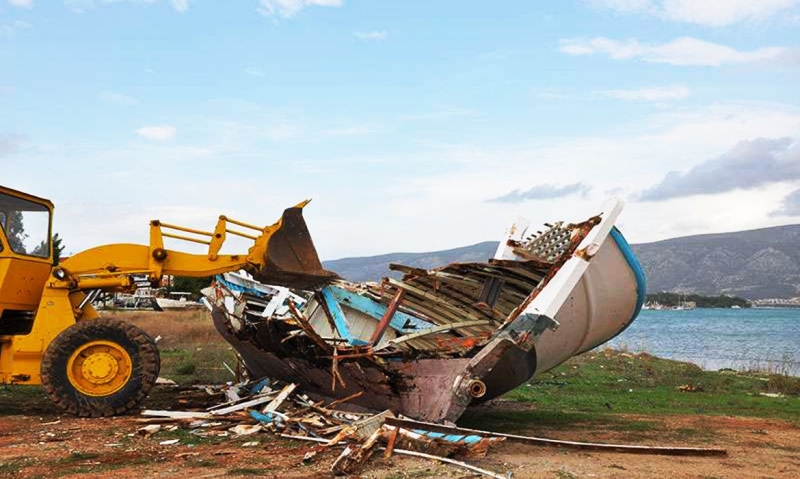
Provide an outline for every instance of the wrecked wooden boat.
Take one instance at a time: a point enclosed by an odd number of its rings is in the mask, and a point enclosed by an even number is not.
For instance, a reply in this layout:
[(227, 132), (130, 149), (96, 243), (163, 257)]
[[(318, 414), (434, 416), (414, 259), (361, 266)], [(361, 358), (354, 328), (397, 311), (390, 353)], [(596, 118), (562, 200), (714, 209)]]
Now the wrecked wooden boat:
[(167, 292), (165, 296), (154, 296), (151, 303), (154, 310), (158, 311), (171, 310), (184, 310), (197, 308), (201, 308), (203, 304), (191, 300), (191, 293), (187, 292)]
[(240, 355), (251, 377), (268, 376), (299, 384), (305, 393), (323, 399), (346, 399), (351, 406), (372, 410), (387, 410), (429, 422), (457, 421), (467, 406), (497, 397), (576, 355), (599, 346), (624, 330), (637, 316), (645, 299), (645, 275), (627, 242), (614, 225), (623, 205), (619, 200), (608, 201), (599, 215), (578, 223), (557, 222), (536, 233), (524, 220), (511, 225), (492, 259), (475, 263), (453, 263), (430, 271), (396, 264), (389, 268), (402, 274), (402, 279), (384, 278), (378, 283), (350, 283), (322, 267), (302, 216), (302, 205), (286, 210), (267, 246), (268, 268), (252, 274), (222, 274), (204, 293), (217, 329)]

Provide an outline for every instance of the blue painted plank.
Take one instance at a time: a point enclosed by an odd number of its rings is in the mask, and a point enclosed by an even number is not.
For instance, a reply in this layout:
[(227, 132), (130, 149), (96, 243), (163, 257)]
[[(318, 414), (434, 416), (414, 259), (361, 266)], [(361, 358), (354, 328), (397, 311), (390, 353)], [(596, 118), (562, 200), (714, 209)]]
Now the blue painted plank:
[(470, 445), (479, 442), (482, 438), (481, 436), (473, 435), (461, 435), (447, 434), (424, 430), (413, 430), (415, 433), (426, 436), (433, 439), (439, 439), (453, 443), (464, 443)]
[(328, 309), (333, 317), (334, 323), (339, 334), (343, 339), (347, 340), (350, 345), (365, 345), (369, 343), (367, 342), (353, 337), (350, 331), (347, 319), (332, 291), (330, 286), (325, 286), (320, 291), (323, 299), (326, 303)]
[[(388, 307), (367, 297), (356, 294), (335, 286), (328, 286), (323, 289), (330, 289), (336, 301), (345, 304), (349, 307), (368, 315), (378, 320), (382, 318)], [(404, 334), (412, 333), (429, 328), (434, 326), (434, 325), (410, 315), (404, 313), (400, 311), (396, 311), (390, 322), (390, 326), (394, 329)]]

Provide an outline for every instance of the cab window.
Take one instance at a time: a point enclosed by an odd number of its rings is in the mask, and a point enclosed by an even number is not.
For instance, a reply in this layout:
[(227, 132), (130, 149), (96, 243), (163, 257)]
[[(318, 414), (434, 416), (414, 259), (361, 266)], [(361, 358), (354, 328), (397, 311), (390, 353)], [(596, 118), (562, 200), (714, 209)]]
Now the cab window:
[[(9, 247), (14, 253), (45, 258), (50, 257), (50, 212), (47, 207), (30, 201), (12, 196), (4, 193), (0, 193), (0, 225), (5, 235)], [(0, 242), (0, 252), (4, 245)]]

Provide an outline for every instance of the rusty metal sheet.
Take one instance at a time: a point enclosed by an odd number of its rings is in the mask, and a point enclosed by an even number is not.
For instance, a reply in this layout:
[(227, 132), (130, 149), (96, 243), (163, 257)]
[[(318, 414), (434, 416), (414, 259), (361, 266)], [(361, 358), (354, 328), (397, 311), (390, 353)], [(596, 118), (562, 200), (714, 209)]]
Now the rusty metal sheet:
[(278, 229), (269, 237), (264, 260), (265, 266), (253, 275), (263, 283), (307, 290), (329, 283), (338, 278), (338, 274), (324, 269), (319, 258), (302, 214), (302, 207), (293, 207), (285, 210), (278, 225)]

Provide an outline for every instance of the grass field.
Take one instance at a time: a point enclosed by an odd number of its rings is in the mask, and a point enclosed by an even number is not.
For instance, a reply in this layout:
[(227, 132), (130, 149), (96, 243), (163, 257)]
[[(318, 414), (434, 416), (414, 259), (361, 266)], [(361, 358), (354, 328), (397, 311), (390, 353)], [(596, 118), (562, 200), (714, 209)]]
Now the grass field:
[[(634, 354), (608, 349), (578, 356), (502, 397), (506, 407), (481, 409), (467, 412), (458, 423), (467, 426), (477, 427), (490, 422), (493, 430), (516, 431), (534, 423), (544, 427), (582, 429), (599, 428), (629, 432), (635, 441), (637, 433), (658, 429), (660, 423), (649, 419), (667, 416), (737, 416), (784, 420), (800, 427), (800, 378), (754, 371), (705, 371), (694, 364), (658, 358), (645, 353)], [(703, 435), (702, 429), (671, 431), (678, 441), (681, 435)]]
[[(646, 353), (632, 353), (607, 349), (593, 351), (575, 358), (507, 394), (503, 400), (533, 406), (522, 411), (498, 411), (498, 422), (513, 424), (518, 421), (556, 423), (566, 421), (589, 421), (620, 414), (649, 415), (698, 414), (744, 416), (784, 419), (800, 423), (800, 378), (756, 371), (705, 371), (693, 364), (657, 358)], [(183, 385), (202, 383), (219, 383), (236, 379), (225, 366), (236, 369), (237, 361), (233, 351), (214, 329), (210, 316), (204, 309), (189, 312), (127, 313), (122, 316), (157, 337), (162, 357), (162, 376), (172, 379)]]
[(237, 379), (226, 366), (236, 371), (238, 361), (232, 347), (225, 342), (214, 327), (209, 312), (204, 309), (186, 311), (175, 311), (153, 312), (128, 311), (114, 312), (113, 314), (140, 327), (156, 338), (161, 357), (161, 376), (175, 381), (182, 385), (199, 384), (219, 384)]
[(541, 410), (567, 410), (586, 413), (607, 412), (638, 414), (718, 414), (780, 418), (794, 420), (800, 419), (800, 378), (750, 371), (704, 371), (694, 364), (657, 358), (646, 353), (632, 354), (608, 349), (597, 352), (591, 352), (575, 358), (510, 393), (506, 399), (522, 402), (535, 402)]

